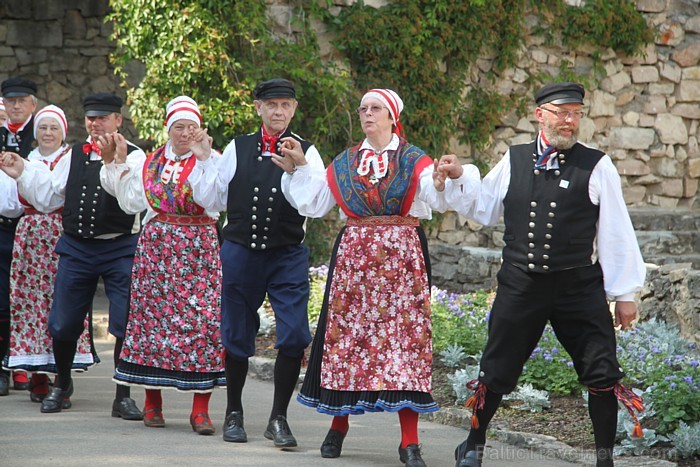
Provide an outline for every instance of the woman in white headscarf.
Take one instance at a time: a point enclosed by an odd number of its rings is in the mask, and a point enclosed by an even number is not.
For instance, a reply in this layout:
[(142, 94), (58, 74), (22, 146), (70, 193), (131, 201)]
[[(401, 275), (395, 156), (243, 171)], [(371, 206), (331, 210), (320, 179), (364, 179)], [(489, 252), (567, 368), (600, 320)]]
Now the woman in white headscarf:
[(190, 423), (194, 431), (202, 435), (211, 435), (216, 431), (209, 416), (209, 400), (214, 387), (225, 385), (224, 365), (220, 331), (220, 290), (221, 272), (216, 224), (218, 213), (207, 212), (194, 202), (188, 178), (196, 161), (195, 154), (212, 152), (211, 139), (201, 127), (202, 119), (197, 103), (187, 96), (180, 96), (167, 103), (165, 125), (170, 139), (144, 159), (117, 155), (112, 164), (113, 151), (122, 144), (123, 136), (116, 134), (97, 142), (107, 150), (102, 152), (105, 163), (101, 175), (105, 189), (116, 196), (122, 209), (129, 214), (148, 210), (135, 255), (133, 267), (129, 315), (123, 347), (114, 379), (118, 384), (143, 386), (146, 390), (143, 421), (147, 427), (164, 427), (161, 389), (169, 388), (194, 394)]
[[(418, 219), (431, 219), (431, 209), (443, 211), (448, 207), (435, 169), (439, 163), (404, 139), (400, 119), (403, 103), (397, 93), (388, 89), (372, 89), (364, 95), (357, 110), (366, 137), (361, 143), (340, 153), (325, 171), (317, 164), (307, 164), (293, 140), (284, 141), (283, 157), (273, 155), (273, 160), (288, 173), (282, 177), (282, 192), (301, 215), (321, 217), (337, 204), (347, 222), (339, 234), (331, 258), (326, 293), (303, 386), (298, 396), (299, 402), (335, 417), (321, 448), (322, 457), (340, 457), (343, 441), (349, 429), (348, 416), (377, 411), (398, 412), (401, 428), (400, 460), (410, 467), (424, 466), (418, 441), (418, 415), (439, 409), (431, 395), (432, 344), (430, 298), (430, 266), (425, 235)], [(478, 187), (478, 171), (472, 165), (464, 177), (477, 177), (473, 187)]]
[[(58, 257), (53, 251), (62, 232), (61, 204), (50, 206), (47, 213), (40, 212), (24, 199), (18, 196), (24, 215), (18, 222), (13, 250), (10, 297), (11, 315), (10, 349), (3, 365), (14, 371), (21, 370), (32, 373), (30, 384), (30, 400), (40, 403), (49, 392), (49, 374), (56, 374), (56, 369), (53, 354), (52, 340), (48, 332), (48, 317), (52, 302), (54, 277), (57, 269)], [(71, 149), (65, 142), (68, 128), (66, 117), (62, 109), (54, 105), (48, 105), (36, 114), (34, 122), (34, 136), (38, 146), (28, 154), (28, 160), (41, 162), (53, 169), (60, 159)], [(83, 370), (96, 362), (96, 357), (91, 345), (89, 322), (86, 318), (85, 329), (79, 340), (73, 370)], [(63, 408), (69, 408), (71, 403), (69, 397), (63, 401)], [(50, 189), (50, 186), (41, 186), (37, 190)]]

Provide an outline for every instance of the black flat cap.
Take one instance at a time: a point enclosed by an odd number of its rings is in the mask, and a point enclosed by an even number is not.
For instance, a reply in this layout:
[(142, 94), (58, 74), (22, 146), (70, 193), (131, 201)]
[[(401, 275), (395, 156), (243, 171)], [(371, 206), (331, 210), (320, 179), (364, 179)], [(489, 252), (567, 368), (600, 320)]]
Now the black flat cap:
[(83, 105), (85, 113), (85, 116), (90, 117), (102, 116), (114, 113), (121, 113), (121, 108), (123, 104), (122, 99), (115, 95), (110, 93), (97, 93), (92, 95), (85, 97), (83, 101)]
[(275, 78), (258, 84), (255, 88), (253, 92), (256, 100), (261, 100), (273, 98), (296, 98), (295, 87), (291, 81), (280, 78)]
[(538, 106), (542, 105), (546, 103), (559, 104), (577, 103), (582, 104), (585, 93), (584, 87), (580, 84), (571, 82), (561, 82), (559, 83), (550, 83), (545, 85), (535, 93), (535, 100)]
[(37, 86), (35, 82), (28, 79), (17, 77), (12, 77), (2, 82), (0, 86), (3, 97), (18, 97), (30, 95), (36, 96), (37, 90)]

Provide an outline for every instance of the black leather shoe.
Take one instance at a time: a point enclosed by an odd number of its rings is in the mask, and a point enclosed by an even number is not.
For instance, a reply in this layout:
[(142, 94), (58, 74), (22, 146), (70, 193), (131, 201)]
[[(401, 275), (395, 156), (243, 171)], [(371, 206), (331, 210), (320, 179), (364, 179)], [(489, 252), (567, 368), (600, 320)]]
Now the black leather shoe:
[(225, 419), (223, 430), (223, 439), (228, 442), (245, 443), (247, 442), (247, 435), (244, 428), (244, 422), (243, 413), (240, 411), (235, 411), (228, 414)]
[(399, 453), (400, 461), (404, 463), (408, 467), (427, 467), (421, 456), (420, 446), (416, 444), (410, 444), (403, 448), (399, 445)]
[(320, 448), (321, 456), (324, 458), (337, 458), (340, 456), (344, 439), (346, 437), (346, 433), (342, 433), (337, 430), (332, 429), (328, 431), (328, 432)]
[(7, 374), (0, 372), (0, 396), (7, 396), (9, 393), (9, 378)]
[(143, 419), (143, 414), (138, 408), (134, 400), (130, 397), (126, 397), (119, 401), (115, 400), (114, 399), (111, 416), (114, 417), (118, 417), (127, 420), (139, 421)]
[(73, 393), (73, 383), (72, 379), (67, 390), (62, 390), (59, 386), (54, 386), (46, 397), (42, 400), (40, 411), (43, 413), (57, 413), (62, 411), (62, 409), (69, 409), (72, 405), (72, 404), (69, 398)]
[(455, 450), (455, 456), (456, 462), (455, 467), (482, 467), (482, 462), (484, 449), (484, 445), (477, 445), (473, 450), (468, 450), (466, 439)]
[(277, 417), (269, 422), (264, 434), (265, 438), (273, 440), (275, 447), (297, 447), (297, 442), (292, 433), (285, 417), (279, 414)]

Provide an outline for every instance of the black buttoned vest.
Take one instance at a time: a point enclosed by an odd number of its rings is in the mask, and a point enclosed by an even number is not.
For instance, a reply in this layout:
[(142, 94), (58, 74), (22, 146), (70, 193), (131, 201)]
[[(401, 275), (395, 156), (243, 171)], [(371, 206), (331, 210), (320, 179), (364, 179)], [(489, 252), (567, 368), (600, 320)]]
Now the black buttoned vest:
[(560, 169), (535, 172), (533, 159), (536, 147), (534, 143), (513, 146), (510, 150), (511, 176), (508, 191), (504, 200), (504, 217), (505, 225), (503, 259), (527, 272), (548, 273), (592, 264), (593, 247), (598, 219), (599, 207), (591, 203), (589, 195), (589, 182), (592, 170), (603, 156), (602, 152), (577, 144), (560, 155)]
[[(103, 164), (101, 160), (90, 161), (90, 155), (83, 152), (83, 142), (73, 146), (71, 155), (70, 168), (66, 186), (65, 202), (62, 215), (64, 231), (74, 236), (84, 238), (93, 238), (107, 234), (131, 234), (134, 227), (136, 216), (126, 214), (119, 206), (117, 199), (103, 189), (100, 182), (100, 171)], [(128, 144), (128, 154), (138, 149), (135, 145)]]
[(32, 115), (31, 119), (23, 129), (16, 135), (15, 139), (20, 141), (12, 143), (10, 133), (8, 129), (4, 127), (0, 127), (0, 152), (5, 151), (14, 152), (26, 159), (31, 151), (34, 149), (34, 136), (33, 132), (34, 124), (34, 116)]
[[(237, 165), (235, 174), (229, 185), (227, 204), (227, 224), (223, 231), (224, 238), (256, 250), (263, 250), (288, 245), (298, 245), (304, 240), (304, 227), (305, 217), (300, 215), (296, 209), (285, 199), (280, 187), (283, 170), (275, 165), (270, 157), (261, 155), (262, 136), (259, 130), (258, 132), (235, 138)], [(299, 140), (304, 154), (312, 145), (290, 132), (287, 132), (280, 137), (292, 136)]]

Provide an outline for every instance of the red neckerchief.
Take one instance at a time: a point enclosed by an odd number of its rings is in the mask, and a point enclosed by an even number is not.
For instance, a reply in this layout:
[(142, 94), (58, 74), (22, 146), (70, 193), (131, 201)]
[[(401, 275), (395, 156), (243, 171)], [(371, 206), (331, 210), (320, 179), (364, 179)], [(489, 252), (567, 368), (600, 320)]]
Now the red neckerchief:
[(7, 122), (7, 127), (10, 131), (11, 133), (16, 134), (19, 130), (24, 124), (24, 122), (18, 123), (13, 123)]
[(101, 150), (99, 146), (93, 141), (91, 140), (90, 142), (86, 142), (83, 146), (83, 150), (84, 154), (89, 155), (93, 150), (99, 156), (101, 156)]
[(262, 136), (262, 141), (263, 145), (262, 148), (262, 152), (267, 152), (277, 154), (277, 145), (279, 138), (283, 132), (280, 132), (274, 135), (269, 135), (266, 131), (263, 124), (261, 128)]

